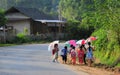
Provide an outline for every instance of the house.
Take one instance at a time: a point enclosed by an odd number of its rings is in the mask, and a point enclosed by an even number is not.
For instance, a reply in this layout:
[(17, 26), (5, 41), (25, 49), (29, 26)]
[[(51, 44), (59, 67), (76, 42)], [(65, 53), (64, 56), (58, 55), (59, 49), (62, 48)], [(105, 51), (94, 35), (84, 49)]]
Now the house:
[(12, 7), (5, 12), (7, 20), (8, 20), (7, 25), (8, 26), (12, 28), (13, 29), (13, 33), (11, 34), (17, 35), (19, 33), (26, 33), (26, 35), (34, 35), (38, 34), (46, 37), (53, 37), (51, 38), (56, 39), (63, 38), (64, 35), (65, 21), (63, 21), (56, 19), (49, 15), (44, 13), (43, 12), (36, 9), (37, 8), (33, 8), (17, 7)]

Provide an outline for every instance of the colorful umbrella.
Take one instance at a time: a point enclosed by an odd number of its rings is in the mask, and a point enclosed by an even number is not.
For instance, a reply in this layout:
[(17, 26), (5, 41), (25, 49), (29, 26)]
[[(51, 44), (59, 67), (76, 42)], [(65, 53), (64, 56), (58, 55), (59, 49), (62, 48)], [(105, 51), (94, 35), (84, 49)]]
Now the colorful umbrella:
[(98, 39), (97, 38), (93, 36), (92, 36), (88, 38), (87, 41), (88, 42), (94, 41)]
[(69, 41), (66, 41), (65, 44), (65, 46), (70, 47)]
[(82, 45), (83, 43), (83, 46), (86, 42), (87, 41), (83, 39), (78, 41), (77, 40), (76, 44), (81, 44)]
[(86, 42), (86, 40), (83, 39), (81, 43), (83, 46)]
[(97, 38), (93, 36), (92, 35), (89, 39), (92, 41), (97, 40)]
[(48, 51), (52, 51), (52, 49), (53, 49), (55, 44), (59, 44), (59, 40), (55, 40), (57, 41), (53, 41), (53, 42), (49, 44), (48, 49)]
[(81, 44), (82, 40), (79, 40), (75, 43), (77, 44)]
[(69, 43), (71, 45), (76, 46), (76, 40), (70, 40)]

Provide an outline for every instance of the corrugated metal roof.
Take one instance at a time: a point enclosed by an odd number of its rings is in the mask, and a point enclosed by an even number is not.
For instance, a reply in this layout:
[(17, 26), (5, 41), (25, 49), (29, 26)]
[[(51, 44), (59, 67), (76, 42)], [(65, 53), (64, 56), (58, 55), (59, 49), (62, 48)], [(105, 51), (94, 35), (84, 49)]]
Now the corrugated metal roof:
[(38, 21), (44, 23), (65, 23), (65, 21), (57, 20), (40, 20), (36, 19), (35, 21)]
[[(34, 8), (30, 8), (20, 7), (12, 7), (5, 12), (7, 14), (5, 15), (12, 13), (18, 13), (19, 12), (27, 17), (28, 17), (34, 20), (34, 21), (38, 21), (43, 23), (47, 22), (51, 22), (55, 23), (53, 22), (60, 23), (65, 23), (65, 21), (62, 21), (58, 19), (43, 12), (38, 10), (39, 9)], [(17, 19), (16, 17), (15, 19)], [(14, 21), (14, 18), (13, 19)]]

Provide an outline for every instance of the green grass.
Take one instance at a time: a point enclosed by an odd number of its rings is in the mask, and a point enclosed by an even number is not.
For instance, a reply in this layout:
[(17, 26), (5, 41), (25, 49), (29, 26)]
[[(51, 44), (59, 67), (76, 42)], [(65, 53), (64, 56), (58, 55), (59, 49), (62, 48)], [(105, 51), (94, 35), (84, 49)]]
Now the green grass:
[[(27, 42), (25, 44), (44, 44), (44, 43), (51, 43), (51, 41), (48, 41), (48, 40), (41, 40), (41, 41), (32, 41), (32, 42)], [(23, 44), (24, 44), (24, 43)]]
[(36, 41), (23, 43), (19, 43), (9, 44), (0, 44), (0, 47), (8, 46), (12, 46), (25, 44), (39, 44), (50, 43), (50, 41), (44, 40), (40, 41)]
[[(106, 50), (106, 51), (98, 51), (98, 50), (94, 52), (94, 55), (97, 59), (99, 59), (102, 64), (106, 64), (106, 65), (113, 65), (115, 61), (117, 60), (118, 56), (117, 52), (114, 51), (111, 51), (111, 52), (109, 50)], [(117, 66), (120, 66), (120, 64), (117, 65)], [(110, 53), (109, 53), (110, 52)]]
[(120, 63), (116, 65), (116, 67), (120, 67)]
[(9, 46), (13, 46), (17, 44), (0, 44), (0, 47)]

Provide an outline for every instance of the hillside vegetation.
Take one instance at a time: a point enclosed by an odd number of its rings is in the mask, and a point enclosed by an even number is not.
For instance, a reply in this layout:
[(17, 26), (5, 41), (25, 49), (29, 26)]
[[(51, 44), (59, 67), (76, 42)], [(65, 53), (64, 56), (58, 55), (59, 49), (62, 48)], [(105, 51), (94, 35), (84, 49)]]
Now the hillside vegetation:
[(55, 14), (53, 15), (57, 14), (57, 5), (58, 7), (59, 0), (0, 0), (0, 8), (5, 10), (13, 6), (26, 7), (32, 8), (36, 8), (45, 12), (46, 13), (51, 14)]
[[(95, 57), (99, 58), (101, 61), (101, 63), (106, 64), (112, 66), (120, 66), (120, 0), (61, 0), (59, 4), (59, 7), (61, 11), (62, 15), (63, 16), (68, 19), (70, 23), (69, 24), (68, 30), (70, 30), (69, 35), (71, 35), (72, 39), (74, 38), (79, 39), (88, 37), (90, 35), (95, 36), (99, 39), (93, 42), (94, 47), (95, 45), (96, 50), (94, 54), (95, 54)], [(74, 37), (73, 34), (70, 32), (73, 32), (74, 33)], [(75, 33), (76, 33), (77, 36), (75, 36)], [(74, 30), (72, 29), (74, 26)], [(82, 34), (83, 32), (84, 34), (84, 35)], [(70, 27), (73, 26), (72, 28)]]

